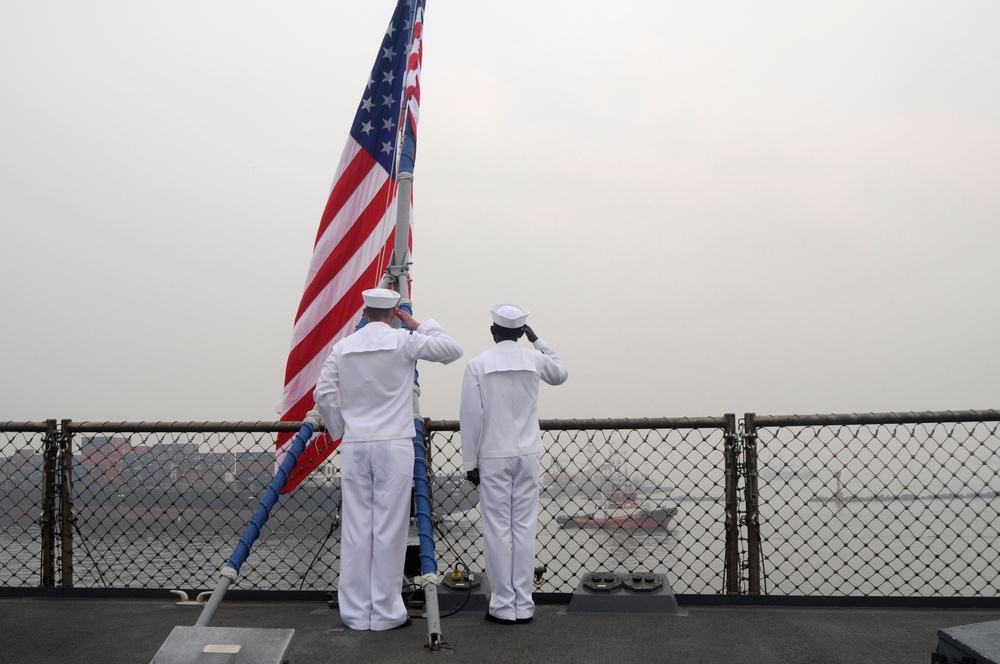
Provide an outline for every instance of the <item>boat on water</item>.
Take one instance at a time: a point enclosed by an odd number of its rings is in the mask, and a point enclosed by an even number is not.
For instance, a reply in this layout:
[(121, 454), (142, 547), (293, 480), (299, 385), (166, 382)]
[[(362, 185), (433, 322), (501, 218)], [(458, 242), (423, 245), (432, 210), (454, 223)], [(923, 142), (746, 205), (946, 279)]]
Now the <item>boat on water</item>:
[(556, 521), (565, 529), (614, 529), (637, 530), (667, 529), (678, 512), (676, 507), (664, 507), (646, 502), (639, 504), (636, 491), (624, 490), (615, 490), (606, 495), (603, 500), (595, 501), (592, 507), (575, 514), (562, 514), (556, 517)]
[[(648, 496), (656, 494), (668, 496), (673, 491), (673, 487), (633, 472), (624, 472), (621, 468), (625, 465), (623, 459), (617, 459), (613, 462), (607, 462), (599, 466), (591, 462), (584, 462), (581, 467), (575, 468), (554, 458), (550, 468), (540, 476), (540, 492), (543, 497), (556, 498), (566, 497), (577, 498), (583, 497), (592, 498), (610, 494), (617, 490), (629, 491)], [(593, 458), (595, 452), (592, 445), (588, 444), (583, 451), (583, 458)]]

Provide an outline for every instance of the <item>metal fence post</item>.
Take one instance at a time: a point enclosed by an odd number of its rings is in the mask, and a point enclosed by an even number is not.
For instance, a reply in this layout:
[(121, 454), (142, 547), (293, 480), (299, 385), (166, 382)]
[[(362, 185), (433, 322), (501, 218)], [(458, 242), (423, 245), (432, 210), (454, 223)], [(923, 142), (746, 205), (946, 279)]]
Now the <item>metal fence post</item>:
[(55, 514), (57, 478), (56, 473), (56, 461), (58, 453), (58, 444), (56, 438), (56, 423), (54, 419), (46, 420), (46, 428), (43, 440), (42, 469), (42, 497), (41, 514), (38, 522), (41, 529), (41, 587), (51, 587), (55, 585)]
[(739, 518), (737, 446), (738, 442), (735, 414), (725, 414), (725, 421), (724, 464), (725, 468), (725, 564), (726, 594), (740, 594), (740, 586), (739, 569), (740, 565), (739, 546)]
[(72, 500), (73, 455), (72, 443), (71, 420), (63, 419), (59, 439), (60, 463), (60, 499), (61, 567), (60, 587), (73, 587), (73, 535), (72, 531), (74, 523)]
[(755, 413), (746, 413), (744, 420), (744, 435), (743, 440), (746, 507), (746, 518), (748, 546), (748, 593), (754, 595), (760, 595), (760, 579), (761, 560), (759, 519), (757, 455), (757, 441), (755, 417)]

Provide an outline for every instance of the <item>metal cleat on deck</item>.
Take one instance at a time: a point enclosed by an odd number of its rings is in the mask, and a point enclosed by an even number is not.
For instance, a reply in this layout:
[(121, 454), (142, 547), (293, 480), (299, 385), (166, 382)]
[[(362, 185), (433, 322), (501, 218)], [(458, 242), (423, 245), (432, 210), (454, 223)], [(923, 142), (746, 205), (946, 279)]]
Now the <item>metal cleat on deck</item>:
[(203, 607), (208, 598), (211, 596), (211, 592), (207, 591), (199, 593), (194, 600), (189, 599), (187, 592), (175, 589), (169, 592), (177, 596), (178, 600), (174, 605), (181, 606), (196, 606)]

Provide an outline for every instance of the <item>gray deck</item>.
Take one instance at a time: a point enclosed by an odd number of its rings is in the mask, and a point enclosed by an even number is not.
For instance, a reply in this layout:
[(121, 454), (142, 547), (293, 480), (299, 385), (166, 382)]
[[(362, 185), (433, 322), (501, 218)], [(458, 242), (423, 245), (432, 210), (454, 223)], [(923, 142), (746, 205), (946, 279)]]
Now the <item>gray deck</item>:
[[(1000, 609), (914, 609), (715, 607), (681, 605), (679, 616), (568, 613), (565, 605), (539, 605), (533, 624), (505, 626), (484, 622), (482, 611), (464, 611), (441, 620), (446, 649), (435, 653), (426, 652), (426, 623), (418, 618), (410, 628), (386, 632), (355, 632), (344, 628), (336, 611), (322, 603), (280, 601), (262, 602), (224, 601), (212, 621), (212, 627), (294, 628), (293, 648), (297, 664), (355, 662), (427, 662), (436, 657), (448, 662), (684, 662), (856, 664), (862, 662), (910, 664), (928, 662), (937, 645), (939, 629), (1000, 619)], [(44, 664), (60, 662), (150, 663), (175, 626), (194, 626), (201, 609), (176, 605), (170, 600), (142, 599), (70, 599), (31, 597), (0, 599), (0, 660), (10, 662)]]

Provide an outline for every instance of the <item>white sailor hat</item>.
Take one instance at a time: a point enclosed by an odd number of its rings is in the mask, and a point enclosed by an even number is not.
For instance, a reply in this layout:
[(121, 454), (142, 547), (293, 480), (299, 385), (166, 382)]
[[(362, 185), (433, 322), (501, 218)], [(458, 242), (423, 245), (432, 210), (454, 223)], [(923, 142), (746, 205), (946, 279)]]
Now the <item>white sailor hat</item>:
[(528, 310), (518, 305), (502, 303), (494, 305), (491, 309), (492, 318), (494, 323), (502, 327), (516, 329), (523, 327), (529, 314)]
[(363, 298), (366, 306), (375, 309), (390, 309), (395, 307), (399, 301), (400, 297), (399, 293), (386, 288), (376, 288), (363, 291)]

